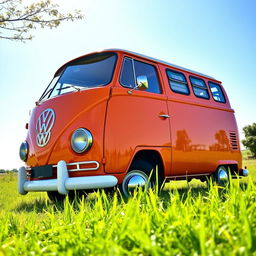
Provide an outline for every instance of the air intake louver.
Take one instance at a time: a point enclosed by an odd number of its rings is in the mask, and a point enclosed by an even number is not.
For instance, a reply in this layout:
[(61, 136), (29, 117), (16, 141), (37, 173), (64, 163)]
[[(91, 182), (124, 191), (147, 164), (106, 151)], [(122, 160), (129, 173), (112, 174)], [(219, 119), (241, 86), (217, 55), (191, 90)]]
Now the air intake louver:
[(238, 145), (237, 136), (235, 132), (230, 132), (230, 145), (232, 150), (238, 150)]

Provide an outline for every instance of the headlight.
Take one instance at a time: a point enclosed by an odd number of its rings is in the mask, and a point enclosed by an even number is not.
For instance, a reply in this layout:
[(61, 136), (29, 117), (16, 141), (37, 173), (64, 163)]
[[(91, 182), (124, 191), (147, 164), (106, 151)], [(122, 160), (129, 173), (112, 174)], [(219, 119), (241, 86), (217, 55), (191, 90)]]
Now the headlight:
[(25, 141), (24, 143), (23, 141), (20, 147), (19, 153), (20, 157), (21, 160), (26, 161), (28, 156), (28, 143)]
[(93, 139), (93, 138), (90, 132), (87, 130), (83, 128), (80, 128), (73, 132), (71, 139), (71, 145), (73, 150), (77, 153), (81, 153), (87, 150), (89, 150), (92, 145)]

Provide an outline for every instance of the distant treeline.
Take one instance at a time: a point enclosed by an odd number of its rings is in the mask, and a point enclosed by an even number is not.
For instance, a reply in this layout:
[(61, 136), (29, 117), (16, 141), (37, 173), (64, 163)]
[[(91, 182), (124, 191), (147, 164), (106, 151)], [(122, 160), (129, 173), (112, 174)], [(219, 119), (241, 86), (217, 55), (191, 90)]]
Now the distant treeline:
[(0, 169), (0, 173), (7, 173), (14, 172), (18, 172), (18, 170), (16, 169), (7, 170), (3, 169)]

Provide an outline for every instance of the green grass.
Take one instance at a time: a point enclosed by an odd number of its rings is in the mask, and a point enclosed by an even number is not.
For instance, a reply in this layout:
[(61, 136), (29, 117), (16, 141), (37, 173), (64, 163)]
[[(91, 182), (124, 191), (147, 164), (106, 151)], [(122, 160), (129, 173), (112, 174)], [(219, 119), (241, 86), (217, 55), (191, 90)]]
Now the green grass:
[(253, 159), (253, 158), (252, 154), (250, 150), (242, 150), (242, 153), (243, 159), (248, 160), (249, 159)]
[(76, 201), (71, 205), (68, 200), (63, 204), (55, 205), (49, 202), (45, 193), (30, 193), (25, 196), (18, 195), (16, 187), (16, 174), (0, 175), (0, 255), (117, 255), (251, 255), (256, 254), (256, 186), (254, 177), (256, 177), (256, 160), (244, 161), (250, 171), (251, 178), (239, 180), (234, 180), (229, 188), (222, 188), (215, 186), (208, 188), (204, 183), (193, 181), (188, 184), (184, 182), (173, 182), (167, 185), (162, 193), (158, 196), (151, 190), (147, 195), (140, 191), (136, 196), (124, 202), (117, 193), (107, 195), (103, 192), (91, 194), (86, 200)]

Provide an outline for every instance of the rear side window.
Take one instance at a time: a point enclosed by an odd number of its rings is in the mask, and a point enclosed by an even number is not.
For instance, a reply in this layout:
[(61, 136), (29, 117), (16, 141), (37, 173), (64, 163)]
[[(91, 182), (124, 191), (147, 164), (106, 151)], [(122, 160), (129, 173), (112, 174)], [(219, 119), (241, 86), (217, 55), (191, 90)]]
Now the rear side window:
[(226, 101), (225, 97), (224, 96), (223, 92), (220, 86), (220, 85), (210, 82), (208, 82), (211, 92), (212, 96), (215, 101), (225, 103)]
[(121, 74), (120, 78), (120, 82), (122, 86), (130, 88), (134, 88), (136, 84), (137, 78), (137, 77), (142, 76), (146, 76), (148, 83), (148, 89), (144, 91), (161, 94), (161, 91), (156, 70), (154, 66), (146, 63), (134, 60), (130, 58), (124, 58)]
[(209, 96), (209, 95), (207, 87), (204, 81), (205, 80), (203, 80), (199, 78), (194, 77), (190, 77), (190, 81), (192, 85), (193, 91), (196, 97), (207, 99), (211, 98)]
[(167, 75), (169, 79), (169, 84), (172, 91), (176, 93), (184, 94), (189, 95), (189, 90), (186, 78), (185, 78), (184, 74), (181, 73), (176, 71), (168, 70), (167, 71)]

